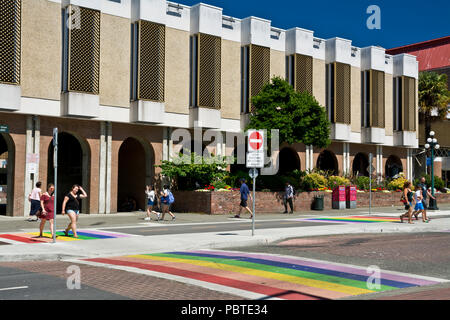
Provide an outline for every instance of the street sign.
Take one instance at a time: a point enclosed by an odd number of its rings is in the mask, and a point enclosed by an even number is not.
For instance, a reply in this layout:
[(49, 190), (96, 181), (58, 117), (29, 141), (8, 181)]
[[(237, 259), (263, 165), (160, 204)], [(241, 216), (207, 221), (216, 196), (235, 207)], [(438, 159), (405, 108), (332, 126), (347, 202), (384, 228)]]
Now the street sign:
[(58, 128), (54, 128), (53, 131), (53, 146), (56, 146), (58, 143)]
[(263, 152), (264, 138), (264, 133), (261, 129), (260, 131), (256, 130), (249, 130), (248, 133), (248, 151), (251, 152)]
[(263, 168), (264, 166), (264, 153), (262, 152), (247, 152), (247, 156), (246, 167), (249, 168)]
[(253, 179), (257, 177), (259, 175), (258, 170), (259, 169), (253, 168), (249, 170), (249, 176)]
[(7, 125), (0, 125), (0, 133), (9, 133), (9, 126)]

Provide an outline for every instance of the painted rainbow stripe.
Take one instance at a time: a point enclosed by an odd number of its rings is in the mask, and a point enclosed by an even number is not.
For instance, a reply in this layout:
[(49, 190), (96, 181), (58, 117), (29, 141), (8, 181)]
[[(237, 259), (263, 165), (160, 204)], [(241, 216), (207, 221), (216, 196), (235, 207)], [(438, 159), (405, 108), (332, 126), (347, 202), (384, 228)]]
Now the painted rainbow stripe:
[[(55, 241), (60, 242), (76, 241), (85, 240), (110, 239), (125, 237), (129, 237), (129, 235), (110, 233), (112, 232), (107, 232), (88, 230), (77, 230), (78, 238), (72, 238), (73, 234), (70, 230), (68, 238), (62, 231), (57, 231), (56, 233), (57, 237)], [(0, 233), (0, 238), (2, 238), (15, 241), (19, 243), (25, 243), (29, 244), (34, 243), (46, 243), (53, 242), (53, 239), (51, 233), (45, 232), (43, 233), (43, 237), (38, 237), (40, 232), (32, 232), (30, 233), (1, 234)]]
[(284, 299), (301, 300), (335, 299), (381, 291), (386, 291), (417, 286), (437, 284), (438, 281), (425, 280), (421, 278), (407, 275), (402, 275), (381, 271), (380, 289), (368, 289), (367, 282), (369, 275), (364, 268), (339, 265), (327, 262), (309, 260), (293, 257), (284, 257), (265, 254), (204, 250), (198, 251), (190, 251), (135, 255), (121, 257), (86, 259), (87, 261), (130, 267), (183, 277), (251, 292)]
[(296, 220), (299, 221), (312, 221), (332, 223), (349, 223), (347, 224), (356, 223), (370, 223), (393, 222), (400, 222), (400, 219), (397, 217), (392, 217), (372, 216), (346, 216), (342, 217), (330, 217), (318, 218), (300, 219)]

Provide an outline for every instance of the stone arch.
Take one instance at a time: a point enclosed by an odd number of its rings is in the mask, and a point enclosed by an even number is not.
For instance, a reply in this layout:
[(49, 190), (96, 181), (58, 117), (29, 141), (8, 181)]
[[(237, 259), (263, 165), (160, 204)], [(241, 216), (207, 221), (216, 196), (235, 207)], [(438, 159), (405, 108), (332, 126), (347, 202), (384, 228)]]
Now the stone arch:
[[(146, 210), (146, 197), (144, 191), (146, 185), (155, 185), (154, 156), (154, 152), (152, 146), (144, 139), (137, 137), (128, 137), (122, 142), (118, 152), (118, 180), (117, 207), (118, 211)], [(126, 208), (127, 199), (133, 199), (133, 207)]]
[[(90, 213), (90, 196), (91, 150), (87, 141), (82, 137), (76, 133), (68, 131), (63, 131), (58, 133), (58, 161), (57, 172), (58, 178), (56, 183), (57, 208), (56, 213), (61, 213), (62, 204), (64, 197), (70, 190), (73, 184), (80, 184), (88, 194), (88, 198), (81, 202), (80, 210), (84, 213)], [(54, 148), (52, 139), (48, 147), (47, 174), (47, 184), (51, 183), (55, 183), (54, 174)]]
[(291, 172), (297, 169), (300, 170), (301, 166), (300, 159), (297, 152), (293, 149), (289, 147), (285, 147), (280, 150), (278, 157), (279, 157), (279, 174), (283, 174)]
[(392, 178), (399, 174), (399, 173), (403, 172), (403, 166), (401, 160), (398, 156), (394, 155), (390, 155), (387, 160), (385, 166), (385, 174), (386, 178)]
[(0, 215), (4, 215), (13, 216), (14, 184), (14, 180), (15, 148), (15, 144), (11, 136), (7, 133), (0, 133), (0, 188), (1, 186), (0, 195)]
[(338, 161), (336, 156), (332, 151), (328, 150), (323, 150), (319, 155), (316, 165), (317, 168), (324, 171), (329, 171), (334, 175), (338, 175), (339, 171), (338, 166)]
[(369, 165), (369, 162), (368, 155), (364, 153), (360, 152), (355, 155), (352, 166), (352, 170), (353, 176), (369, 176), (369, 173), (367, 169)]

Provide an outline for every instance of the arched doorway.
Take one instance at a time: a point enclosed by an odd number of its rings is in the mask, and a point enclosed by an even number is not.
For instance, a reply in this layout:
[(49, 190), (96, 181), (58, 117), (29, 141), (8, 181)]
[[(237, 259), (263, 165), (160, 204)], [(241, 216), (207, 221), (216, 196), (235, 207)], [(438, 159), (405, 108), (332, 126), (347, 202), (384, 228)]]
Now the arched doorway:
[(149, 145), (137, 138), (129, 137), (122, 144), (119, 150), (118, 163), (118, 182), (117, 205), (118, 211), (127, 211), (146, 210), (146, 205), (145, 186), (153, 183), (153, 164)]
[(367, 169), (369, 165), (369, 161), (367, 155), (363, 153), (357, 153), (354, 158), (352, 168), (353, 176), (369, 176), (369, 173)]
[(392, 178), (396, 177), (399, 173), (403, 172), (403, 167), (400, 158), (394, 155), (390, 155), (392, 156), (389, 156), (386, 162), (385, 168), (386, 178)]
[[(89, 191), (90, 189), (89, 181), (90, 173), (90, 151), (86, 142), (72, 134), (67, 132), (60, 132), (58, 135), (58, 162), (57, 173), (58, 177), (57, 182), (57, 213), (61, 213), (63, 198), (70, 191), (71, 187), (75, 184), (81, 185), (90, 197)], [(48, 166), (47, 183), (54, 183), (54, 152), (53, 139), (48, 147)], [(80, 211), (84, 213), (89, 213), (89, 199), (86, 199), (80, 202)]]
[(14, 195), (13, 197), (14, 185), (14, 164), (15, 148), (14, 143), (12, 139), (8, 134), (4, 133), (0, 133), (0, 215), (4, 215), (13, 216), (13, 203)]
[(323, 150), (320, 154), (317, 161), (316, 167), (321, 170), (330, 172), (333, 175), (338, 175), (339, 170), (338, 169), (338, 162), (336, 157), (334, 153), (328, 150)]
[(300, 170), (300, 159), (297, 153), (292, 149), (288, 147), (284, 147), (279, 153), (279, 174), (286, 174), (291, 172), (297, 169)]

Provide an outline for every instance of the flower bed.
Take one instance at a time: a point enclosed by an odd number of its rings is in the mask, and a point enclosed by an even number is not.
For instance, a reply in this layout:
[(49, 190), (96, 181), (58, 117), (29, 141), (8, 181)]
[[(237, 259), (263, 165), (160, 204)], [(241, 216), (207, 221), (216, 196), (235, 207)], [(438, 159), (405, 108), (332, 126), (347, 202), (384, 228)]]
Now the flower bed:
[[(200, 192), (198, 191), (174, 191), (175, 201), (173, 209), (176, 212), (184, 212), (214, 214), (229, 214), (239, 212), (240, 195), (239, 191), (235, 190), (225, 192), (209, 191)], [(256, 213), (275, 213), (284, 211), (283, 200), (284, 192), (256, 192)], [(304, 192), (296, 194), (294, 198), (294, 210), (297, 212), (310, 211), (315, 196), (320, 194), (324, 196), (324, 210), (332, 209), (332, 192)], [(400, 199), (401, 192), (387, 192), (380, 190), (372, 193), (372, 207), (379, 207), (402, 206)], [(369, 207), (369, 192), (357, 192), (357, 207)], [(450, 194), (442, 193), (436, 193), (437, 203), (450, 203)], [(249, 207), (253, 204), (248, 201)]]

